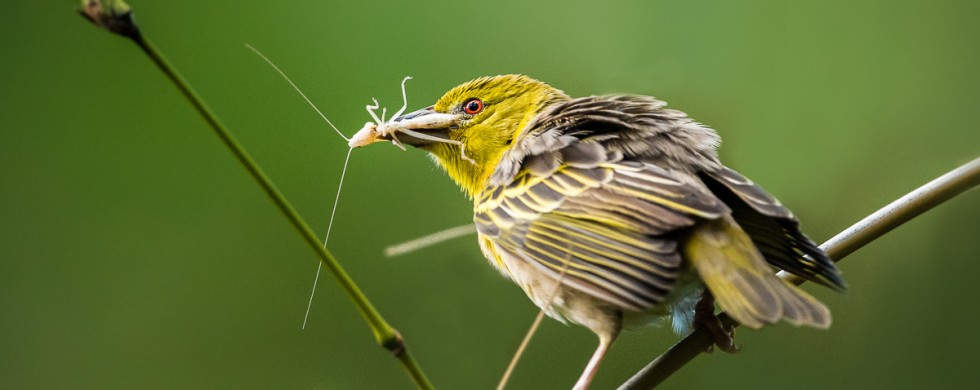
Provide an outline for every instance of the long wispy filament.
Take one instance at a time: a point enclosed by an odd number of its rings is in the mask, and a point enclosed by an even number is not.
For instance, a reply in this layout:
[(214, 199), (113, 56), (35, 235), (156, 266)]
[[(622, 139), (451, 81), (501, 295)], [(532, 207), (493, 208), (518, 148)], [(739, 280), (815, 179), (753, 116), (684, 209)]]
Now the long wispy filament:
[(350, 139), (342, 133), (318, 108), (286, 74), (275, 64), (262, 53), (251, 45), (246, 44), (244, 45), (255, 53), (272, 67), (282, 76), (321, 117), (338, 135), (347, 141)]
[[(345, 159), (342, 172), (334, 201), (330, 215), (328, 225), (323, 244), (323, 247), (326, 248), (334, 220), (339, 200), (350, 158), (353, 148), (350, 148)], [(316, 289), (317, 284), (322, 268), (322, 262), (318, 264), (316, 274), (308, 303), (302, 326), (304, 330), (307, 323)]]

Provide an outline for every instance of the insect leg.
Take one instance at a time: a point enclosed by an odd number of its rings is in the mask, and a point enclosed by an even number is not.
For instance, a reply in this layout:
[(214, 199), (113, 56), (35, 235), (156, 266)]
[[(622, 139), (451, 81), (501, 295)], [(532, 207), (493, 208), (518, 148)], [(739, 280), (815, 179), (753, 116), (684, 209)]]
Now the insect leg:
[(383, 124), (383, 121), (376, 115), (375, 110), (377, 110), (380, 106), (376, 98), (372, 98), (372, 100), (374, 104), (372, 105), (368, 105), (367, 104), (366, 109), (372, 118), (379, 126)]
[(460, 141), (442, 138), (406, 129), (400, 129), (401, 132), (419, 139), (427, 140), (435, 142), (446, 143), (460, 146), (461, 152), (461, 158), (475, 165), (477, 163), (465, 154), (465, 145)]
[(407, 108), (407, 96), (405, 87), (405, 83), (413, 77), (408, 76), (403, 79), (401, 85), (401, 89), (403, 100), (403, 105), (391, 118), (396, 118), (400, 116)]

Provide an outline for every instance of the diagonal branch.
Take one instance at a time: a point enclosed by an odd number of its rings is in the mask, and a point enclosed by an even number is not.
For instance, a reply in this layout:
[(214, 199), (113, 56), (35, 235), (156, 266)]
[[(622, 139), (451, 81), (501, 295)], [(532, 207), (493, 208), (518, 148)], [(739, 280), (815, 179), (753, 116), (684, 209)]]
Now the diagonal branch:
[[(980, 184), (980, 157), (969, 162), (935, 179), (882, 208), (825, 242), (821, 248), (836, 262), (909, 220), (938, 205)], [(696, 330), (659, 356), (619, 387), (620, 390), (647, 389), (657, 386), (690, 361), (707, 349), (713, 343), (713, 338), (706, 331)], [(796, 285), (803, 284), (805, 280), (781, 270), (779, 276)], [(721, 319), (725, 324), (738, 325), (729, 317), (722, 312)]]
[(377, 343), (391, 352), (400, 362), (417, 387), (421, 389), (429, 389), (433, 387), (415, 360), (409, 353), (402, 337), (396, 329), (389, 325), (354, 281), (346, 272), (329, 250), (322, 246), (318, 237), (276, 186), (208, 106), (154, 45), (150, 42), (133, 21), (131, 8), (122, 0), (79, 0), (81, 14), (100, 27), (133, 40), (165, 75), (170, 79), (183, 95), (194, 107), (230, 151), (257, 182), (266, 194), (318, 256), (322, 265), (332, 273), (359, 311), (374, 334)]

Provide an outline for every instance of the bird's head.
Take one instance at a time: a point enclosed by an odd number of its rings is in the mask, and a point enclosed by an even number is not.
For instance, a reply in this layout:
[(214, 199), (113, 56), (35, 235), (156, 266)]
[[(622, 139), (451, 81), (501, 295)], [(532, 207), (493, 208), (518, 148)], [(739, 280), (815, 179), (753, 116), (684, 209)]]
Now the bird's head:
[[(537, 80), (521, 75), (504, 75), (475, 79), (451, 89), (432, 106), (394, 118), (389, 125), (394, 135), (403, 143), (428, 151), (456, 182), (472, 197), (482, 189), (505, 153), (532, 119), (550, 105), (570, 99), (563, 92)], [(438, 141), (434, 138), (446, 140), (451, 142)], [(382, 139), (392, 139), (388, 136)]]

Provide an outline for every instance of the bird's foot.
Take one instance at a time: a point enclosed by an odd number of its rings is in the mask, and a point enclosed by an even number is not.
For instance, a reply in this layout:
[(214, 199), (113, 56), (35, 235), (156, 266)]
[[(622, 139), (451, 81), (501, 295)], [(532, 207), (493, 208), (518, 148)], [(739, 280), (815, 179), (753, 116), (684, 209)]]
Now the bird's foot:
[(711, 353), (716, 346), (721, 350), (728, 353), (735, 353), (741, 350), (741, 346), (734, 343), (735, 329), (733, 324), (726, 325), (715, 313), (714, 302), (713, 296), (706, 290), (703, 294), (701, 299), (696, 305), (695, 310), (694, 325), (696, 329), (703, 329), (711, 334), (713, 338), (713, 344), (706, 349), (705, 353)]

